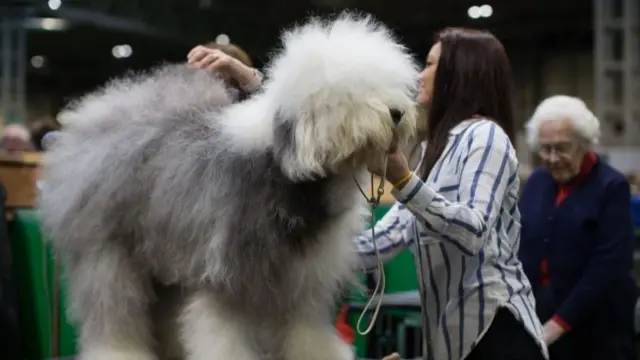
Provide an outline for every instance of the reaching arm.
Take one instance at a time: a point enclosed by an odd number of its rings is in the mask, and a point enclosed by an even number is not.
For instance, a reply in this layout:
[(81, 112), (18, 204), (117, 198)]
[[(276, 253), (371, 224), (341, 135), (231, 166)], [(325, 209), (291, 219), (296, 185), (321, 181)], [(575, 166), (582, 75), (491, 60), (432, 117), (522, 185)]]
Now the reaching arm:
[(441, 238), (454, 244), (466, 255), (473, 256), (479, 252), (498, 217), (502, 202), (509, 185), (517, 179), (517, 163), (512, 146), (507, 136), (499, 126), (489, 120), (483, 120), (471, 129), (467, 137), (468, 141), (461, 140), (460, 146), (467, 146), (467, 152), (462, 161), (462, 171), (459, 178), (459, 202), (449, 201), (424, 184), (418, 176), (414, 175), (401, 190), (394, 189), (394, 196), (411, 210), (428, 231), (437, 233)]
[(252, 93), (258, 90), (262, 85), (263, 76), (261, 72), (255, 68), (249, 67), (238, 61), (236, 65), (239, 68), (234, 72), (237, 74), (235, 77), (241, 89), (247, 93)]
[(415, 218), (405, 206), (397, 202), (374, 226), (375, 238), (374, 239), (370, 228), (354, 239), (361, 259), (361, 266), (367, 271), (375, 269), (378, 265), (374, 245), (374, 240), (383, 262), (389, 261), (393, 258), (415, 240), (414, 222)]

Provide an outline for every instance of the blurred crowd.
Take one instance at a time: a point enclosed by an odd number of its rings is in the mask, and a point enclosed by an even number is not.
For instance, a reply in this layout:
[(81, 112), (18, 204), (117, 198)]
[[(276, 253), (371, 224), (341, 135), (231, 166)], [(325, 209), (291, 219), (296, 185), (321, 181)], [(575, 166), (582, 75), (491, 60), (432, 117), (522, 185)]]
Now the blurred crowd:
[(43, 137), (49, 132), (59, 130), (61, 125), (52, 120), (47, 121), (40, 121), (35, 123), (30, 127), (20, 124), (12, 124), (5, 127), (2, 134), (2, 148), (6, 153), (13, 154), (28, 151), (43, 151), (42, 142)]

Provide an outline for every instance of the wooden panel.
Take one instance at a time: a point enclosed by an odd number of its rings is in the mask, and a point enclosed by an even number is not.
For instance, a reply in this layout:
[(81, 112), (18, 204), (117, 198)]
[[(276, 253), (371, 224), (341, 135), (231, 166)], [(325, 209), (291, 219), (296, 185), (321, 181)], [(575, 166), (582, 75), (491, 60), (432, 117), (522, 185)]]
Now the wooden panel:
[(7, 191), (7, 208), (31, 208), (35, 207), (37, 192), (36, 184), (39, 174), (39, 164), (43, 153), (33, 153), (11, 154), (0, 152), (0, 181)]

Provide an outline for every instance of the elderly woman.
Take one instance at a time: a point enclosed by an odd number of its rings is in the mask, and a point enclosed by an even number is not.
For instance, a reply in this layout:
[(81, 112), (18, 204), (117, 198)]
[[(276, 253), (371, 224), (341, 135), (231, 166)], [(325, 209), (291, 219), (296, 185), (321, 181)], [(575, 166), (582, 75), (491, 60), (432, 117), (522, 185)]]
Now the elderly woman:
[(532, 284), (537, 304), (536, 309), (542, 322), (545, 341), (549, 347), (551, 359), (613, 360), (634, 358), (633, 330), (634, 308), (636, 297), (635, 285), (631, 277), (634, 245), (633, 228), (630, 213), (630, 195), (629, 184), (624, 175), (601, 161), (591, 148), (598, 143), (600, 132), (599, 121), (580, 99), (567, 96), (554, 96), (542, 101), (526, 126), (529, 144), (542, 160), (543, 166), (535, 170), (528, 179), (520, 201), (522, 220), (521, 246), (519, 253), (526, 274)]

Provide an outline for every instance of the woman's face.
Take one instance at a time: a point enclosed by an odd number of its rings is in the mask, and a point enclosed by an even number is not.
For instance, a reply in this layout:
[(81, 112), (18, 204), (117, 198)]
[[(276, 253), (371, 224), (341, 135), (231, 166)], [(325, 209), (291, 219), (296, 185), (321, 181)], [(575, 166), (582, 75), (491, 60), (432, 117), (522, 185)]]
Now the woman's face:
[(419, 77), (420, 81), (419, 93), (418, 94), (417, 101), (420, 105), (425, 106), (430, 102), (432, 96), (434, 80), (437, 67), (441, 52), (441, 43), (439, 42), (432, 46), (427, 57), (426, 65), (425, 69), (421, 72)]
[(556, 120), (549, 120), (542, 123), (539, 130), (539, 155), (544, 164), (549, 170), (553, 178), (560, 183), (565, 183), (569, 181), (579, 173), (585, 153), (584, 148), (573, 130), (570, 122), (565, 119), (558, 119)]

